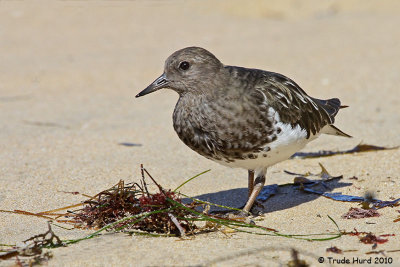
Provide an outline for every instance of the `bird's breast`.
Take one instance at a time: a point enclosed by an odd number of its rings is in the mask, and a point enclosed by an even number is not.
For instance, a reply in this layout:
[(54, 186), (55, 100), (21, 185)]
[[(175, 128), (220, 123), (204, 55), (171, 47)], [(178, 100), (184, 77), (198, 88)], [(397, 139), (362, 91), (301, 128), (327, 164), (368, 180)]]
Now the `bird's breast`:
[(262, 152), (268, 150), (267, 144), (276, 140), (277, 136), (279, 130), (274, 123), (274, 117), (267, 108), (254, 106), (244, 100), (238, 101), (221, 99), (213, 101), (208, 101), (191, 97), (190, 99), (180, 98), (174, 110), (173, 118), (174, 128), (181, 140), (193, 150), (206, 157), (215, 160), (221, 160), (229, 162), (239, 159), (252, 158), (254, 153)]

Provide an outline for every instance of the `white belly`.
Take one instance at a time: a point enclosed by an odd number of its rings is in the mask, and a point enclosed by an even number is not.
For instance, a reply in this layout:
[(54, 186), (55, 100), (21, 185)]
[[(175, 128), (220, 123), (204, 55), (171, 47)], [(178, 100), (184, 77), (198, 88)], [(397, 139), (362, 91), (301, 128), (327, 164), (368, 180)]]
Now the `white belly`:
[(264, 151), (257, 153), (251, 153), (257, 156), (255, 158), (249, 159), (238, 159), (232, 162), (220, 161), (215, 161), (223, 165), (234, 168), (243, 168), (249, 170), (259, 170), (264, 169), (277, 163), (287, 159), (292, 155), (302, 149), (305, 145), (319, 136), (319, 134), (315, 135), (311, 135), (310, 138), (306, 139), (307, 134), (305, 129), (301, 129), (299, 125), (293, 128), (290, 124), (285, 124), (280, 122), (276, 125), (283, 130), (278, 135), (276, 140), (266, 145), (266, 148), (269, 147), (269, 151)]

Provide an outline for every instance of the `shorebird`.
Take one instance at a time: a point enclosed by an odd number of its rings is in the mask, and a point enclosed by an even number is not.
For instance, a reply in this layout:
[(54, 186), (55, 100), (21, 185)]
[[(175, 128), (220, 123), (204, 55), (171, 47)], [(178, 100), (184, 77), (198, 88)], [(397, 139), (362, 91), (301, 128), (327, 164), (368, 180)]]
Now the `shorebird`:
[(167, 58), (164, 68), (164, 73), (135, 97), (140, 97), (164, 88), (175, 90), (180, 95), (173, 114), (173, 126), (180, 139), (190, 148), (205, 157), (228, 167), (241, 168), (248, 170), (248, 199), (243, 209), (244, 213), (249, 213), (257, 197), (264, 185), (267, 168), (279, 162), (287, 159), (296, 152), (300, 150), (308, 143), (323, 134), (351, 137), (334, 126), (334, 118), (342, 106), (340, 100), (336, 98), (322, 100), (311, 97), (295, 82), (282, 74), (255, 69), (224, 65), (211, 52), (199, 47), (188, 47), (177, 51)]

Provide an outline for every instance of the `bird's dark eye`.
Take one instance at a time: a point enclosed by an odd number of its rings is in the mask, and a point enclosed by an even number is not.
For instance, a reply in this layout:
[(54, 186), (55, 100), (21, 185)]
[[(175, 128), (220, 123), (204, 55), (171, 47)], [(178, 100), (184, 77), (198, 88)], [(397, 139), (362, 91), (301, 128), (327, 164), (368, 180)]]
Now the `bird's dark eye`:
[(183, 70), (188, 70), (190, 66), (189, 62), (185, 61), (184, 61), (179, 64), (179, 68)]

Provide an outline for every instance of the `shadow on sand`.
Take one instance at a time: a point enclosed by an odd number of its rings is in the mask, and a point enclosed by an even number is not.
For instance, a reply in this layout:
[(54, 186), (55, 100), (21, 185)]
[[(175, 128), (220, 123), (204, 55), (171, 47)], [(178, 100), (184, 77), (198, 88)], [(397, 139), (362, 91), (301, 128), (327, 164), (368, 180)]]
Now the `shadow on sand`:
[[(275, 211), (283, 210), (298, 206), (304, 203), (309, 202), (321, 197), (321, 195), (309, 193), (301, 190), (299, 185), (289, 184), (279, 186), (275, 195), (272, 195), (270, 198), (263, 202), (259, 201), (264, 207), (262, 212), (267, 213)], [(193, 197), (198, 199), (216, 204), (237, 208), (242, 208), (246, 202), (248, 192), (247, 188), (237, 188), (228, 190), (205, 194)], [(325, 186), (321, 184), (311, 187), (314, 189), (321, 192), (330, 192), (337, 188), (343, 188), (352, 185), (352, 183), (346, 183), (339, 180), (333, 180), (328, 182)], [(217, 212), (224, 211), (224, 209), (217, 207), (211, 207), (210, 212)], [(263, 188), (264, 190), (275, 185), (268, 185)], [(189, 202), (189, 198), (184, 200)]]

